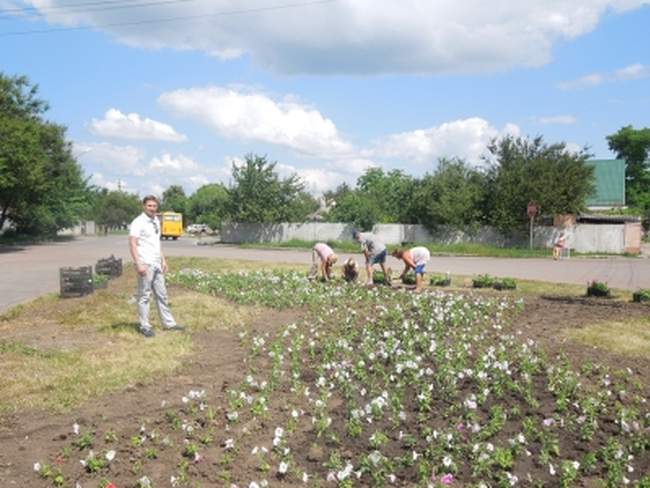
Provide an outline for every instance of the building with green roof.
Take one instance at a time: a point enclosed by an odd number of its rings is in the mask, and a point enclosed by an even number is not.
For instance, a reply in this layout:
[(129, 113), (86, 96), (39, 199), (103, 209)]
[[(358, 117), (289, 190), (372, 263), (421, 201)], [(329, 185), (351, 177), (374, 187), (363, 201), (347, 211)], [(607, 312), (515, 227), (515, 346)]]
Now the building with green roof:
[(593, 210), (625, 207), (625, 161), (620, 159), (593, 159), (586, 162), (594, 168), (594, 180), (595, 188), (594, 192), (587, 200), (586, 204), (588, 208)]

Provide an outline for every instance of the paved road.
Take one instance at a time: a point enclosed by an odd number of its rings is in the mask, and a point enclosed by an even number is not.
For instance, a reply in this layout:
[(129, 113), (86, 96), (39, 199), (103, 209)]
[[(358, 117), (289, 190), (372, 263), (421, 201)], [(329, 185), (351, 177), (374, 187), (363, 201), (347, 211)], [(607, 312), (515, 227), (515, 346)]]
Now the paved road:
[[(128, 259), (127, 236), (80, 237), (72, 241), (11, 248), (0, 247), (0, 312), (12, 306), (46, 293), (58, 291), (58, 268), (64, 266), (93, 265), (99, 258), (111, 255)], [(549, 259), (519, 259), (452, 257), (434, 257), (428, 267), (430, 271), (470, 275), (485, 273), (493, 275), (546, 281), (585, 284), (590, 280), (606, 281), (612, 287), (634, 290), (640, 288), (650, 288), (650, 259), (617, 258), (597, 259), (575, 259), (555, 262)], [(241, 249), (237, 247), (224, 245), (208, 246), (196, 246), (196, 239), (187, 238), (176, 241), (165, 241), (162, 246), (167, 256), (189, 256), (243, 259), (277, 262), (296, 262), (309, 263), (310, 253), (306, 251)], [(399, 264), (390, 257), (392, 269), (401, 269)]]

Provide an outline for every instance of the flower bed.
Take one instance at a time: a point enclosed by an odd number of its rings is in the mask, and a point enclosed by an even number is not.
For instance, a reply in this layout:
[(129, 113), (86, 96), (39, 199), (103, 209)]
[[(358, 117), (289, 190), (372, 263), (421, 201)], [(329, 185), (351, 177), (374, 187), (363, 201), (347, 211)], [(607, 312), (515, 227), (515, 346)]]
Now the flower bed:
[[(135, 421), (132, 437), (107, 436), (110, 426), (96, 429), (93, 438), (78, 442), (83, 433), (75, 434), (74, 455), (59, 467), (61, 476), (92, 486), (111, 475), (114, 464), (121, 460), (133, 471), (129, 486), (186, 486), (201, 485), (255, 488), (265, 486), (405, 486), (438, 487), (579, 486), (601, 480), (607, 486), (648, 486), (650, 478), (644, 477), (650, 458), (650, 415), (645, 393), (629, 373), (614, 374), (601, 366), (589, 364), (575, 371), (564, 357), (546, 358), (533, 341), (520, 338), (512, 324), (523, 303), (503, 298), (435, 291), (416, 294), (379, 287), (369, 289), (341, 283), (320, 284), (295, 273), (208, 274), (197, 271), (185, 271), (169, 277), (171, 282), (245, 303), (262, 304), (279, 308), (304, 307), (304, 316), (275, 333), (239, 334), (248, 354), (240, 382), (228, 388), (225, 401), (219, 402), (221, 391), (190, 391), (179, 408), (169, 408), (157, 419), (145, 425)], [(50, 464), (37, 472), (52, 481)], [(108, 461), (109, 450), (117, 451), (117, 459)], [(167, 462), (157, 461), (164, 453)]]

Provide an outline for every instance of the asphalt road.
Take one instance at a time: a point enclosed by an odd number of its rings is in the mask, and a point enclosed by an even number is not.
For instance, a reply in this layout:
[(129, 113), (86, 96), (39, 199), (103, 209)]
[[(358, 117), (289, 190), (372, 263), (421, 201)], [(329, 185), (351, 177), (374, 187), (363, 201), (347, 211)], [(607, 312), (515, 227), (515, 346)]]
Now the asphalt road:
[[(115, 255), (129, 261), (126, 235), (102, 237), (84, 237), (65, 242), (13, 247), (0, 247), (0, 312), (18, 304), (59, 289), (58, 268), (65, 266), (94, 265), (99, 258)], [(634, 258), (579, 258), (562, 261), (553, 261), (549, 259), (522, 259), (455, 257), (433, 257), (426, 270), (435, 272), (470, 275), (485, 273), (492, 275), (555, 282), (585, 284), (591, 280), (606, 281), (610, 287), (633, 290), (650, 287), (650, 259)], [(177, 241), (163, 241), (163, 251), (168, 256), (189, 256), (256, 260), (270, 262), (296, 262), (309, 263), (311, 258), (309, 251), (244, 249), (225, 245), (197, 246), (197, 239), (182, 238)], [(400, 264), (390, 257), (389, 264), (395, 269), (401, 269)], [(357, 254), (357, 260), (361, 263), (361, 257)]]

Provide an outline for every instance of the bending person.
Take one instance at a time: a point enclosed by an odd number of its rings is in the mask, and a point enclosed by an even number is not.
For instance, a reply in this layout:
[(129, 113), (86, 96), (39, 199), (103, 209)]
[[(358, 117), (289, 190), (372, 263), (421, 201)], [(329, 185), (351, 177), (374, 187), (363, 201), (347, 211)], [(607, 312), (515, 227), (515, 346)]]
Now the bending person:
[(327, 281), (332, 278), (332, 271), (333, 265), (337, 262), (338, 258), (331, 248), (325, 243), (320, 242), (315, 244), (312, 250), (312, 266), (315, 266), (317, 258), (320, 261), (318, 266), (321, 275), (324, 280)]
[(430, 258), (430, 252), (426, 247), (420, 246), (409, 249), (398, 249), (392, 252), (392, 256), (396, 258), (400, 259), (405, 263), (405, 268), (399, 278), (403, 279), (409, 270), (414, 269), (416, 276), (416, 291), (421, 290), (423, 283), (424, 270)]
[(354, 229), (353, 234), (353, 238), (361, 244), (362, 251), (366, 260), (367, 285), (373, 285), (373, 264), (379, 264), (384, 274), (384, 279), (386, 284), (390, 284), (390, 277), (385, 265), (386, 257), (386, 248), (382, 240), (372, 233), (362, 234), (358, 231)]

